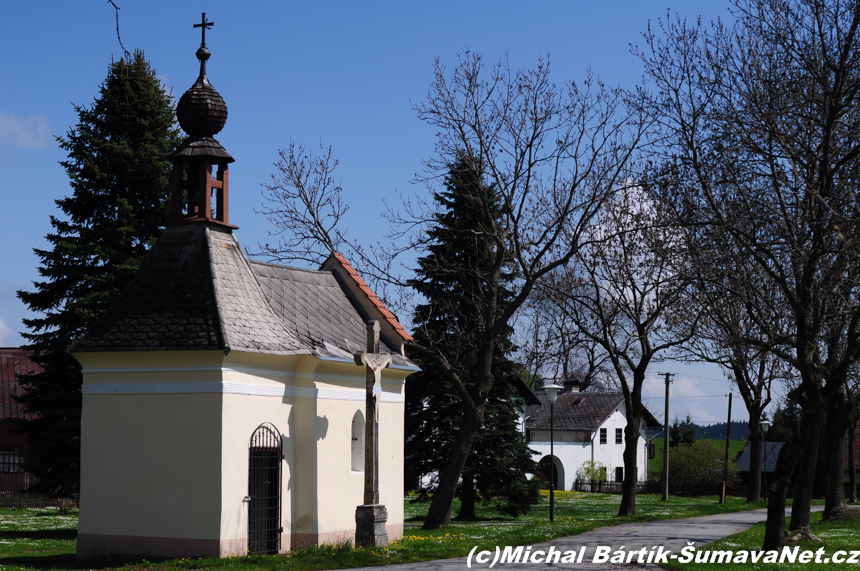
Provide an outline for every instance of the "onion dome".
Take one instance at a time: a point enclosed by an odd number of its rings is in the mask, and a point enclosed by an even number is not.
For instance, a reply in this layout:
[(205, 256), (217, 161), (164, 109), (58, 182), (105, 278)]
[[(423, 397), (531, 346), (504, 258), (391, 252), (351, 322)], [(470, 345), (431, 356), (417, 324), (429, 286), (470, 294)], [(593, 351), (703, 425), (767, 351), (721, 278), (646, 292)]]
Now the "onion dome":
[(232, 229), (238, 228), (228, 222), (229, 200), (229, 164), (235, 161), (213, 136), (221, 131), (227, 120), (227, 107), (223, 99), (210, 83), (206, 75), (206, 62), (211, 55), (205, 44), (205, 31), (215, 23), (207, 21), (203, 12), (201, 23), (193, 26), (202, 29), (202, 41), (196, 55), (200, 62), (200, 73), (194, 85), (182, 95), (177, 105), (176, 113), (179, 124), (188, 136), (169, 157), (174, 164), (171, 176), (170, 223), (204, 222)]
[(234, 160), (213, 136), (221, 131), (226, 122), (228, 112), (225, 101), (209, 82), (206, 73), (206, 61), (212, 56), (205, 43), (205, 30), (214, 24), (206, 21), (204, 12), (202, 23), (194, 26), (202, 28), (203, 37), (200, 47), (195, 54), (200, 62), (199, 76), (193, 86), (181, 96), (176, 108), (176, 115), (180, 126), (189, 136), (169, 157), (174, 160), (184, 157), (207, 157), (219, 162), (230, 162)]
[(210, 83), (205, 73), (205, 62), (210, 56), (209, 50), (202, 46), (196, 54), (201, 63), (201, 70), (200, 75), (194, 85), (181, 96), (176, 109), (177, 118), (182, 129), (191, 137), (210, 137), (220, 132), (226, 123), (227, 115), (227, 104)]

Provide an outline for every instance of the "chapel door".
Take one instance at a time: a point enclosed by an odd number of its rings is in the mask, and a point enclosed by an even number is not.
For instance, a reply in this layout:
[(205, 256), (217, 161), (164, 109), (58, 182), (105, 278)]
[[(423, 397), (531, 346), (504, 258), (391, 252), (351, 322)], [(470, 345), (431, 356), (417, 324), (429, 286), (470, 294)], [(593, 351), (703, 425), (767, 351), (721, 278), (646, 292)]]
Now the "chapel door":
[(257, 428), (251, 438), (249, 450), (249, 479), (248, 550), (249, 554), (276, 554), (280, 551), (282, 527), (281, 522), (281, 484), (282, 478), (281, 467), (282, 461), (281, 438), (279, 431), (272, 424), (264, 423)]

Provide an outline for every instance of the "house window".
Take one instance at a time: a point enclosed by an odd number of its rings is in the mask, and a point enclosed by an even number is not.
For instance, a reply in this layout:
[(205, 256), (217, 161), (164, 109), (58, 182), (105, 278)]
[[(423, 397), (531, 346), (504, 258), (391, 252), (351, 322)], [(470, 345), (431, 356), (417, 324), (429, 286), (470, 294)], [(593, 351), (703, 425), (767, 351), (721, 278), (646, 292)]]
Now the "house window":
[(624, 468), (622, 467), (616, 467), (615, 472), (615, 481), (621, 483), (619, 482), (623, 482), (624, 476)]
[(357, 411), (354, 416), (351, 428), (351, 468), (353, 472), (363, 472), (365, 459), (365, 423), (363, 415), (361, 411)]
[(623, 443), (623, 436), (622, 429), (620, 428), (616, 428), (615, 431), (615, 443), (619, 445)]
[(0, 449), (0, 472), (22, 472), (24, 460), (21, 447), (9, 447), (11, 448)]
[(607, 429), (605, 428), (601, 428), (600, 431), (600, 444), (607, 444)]

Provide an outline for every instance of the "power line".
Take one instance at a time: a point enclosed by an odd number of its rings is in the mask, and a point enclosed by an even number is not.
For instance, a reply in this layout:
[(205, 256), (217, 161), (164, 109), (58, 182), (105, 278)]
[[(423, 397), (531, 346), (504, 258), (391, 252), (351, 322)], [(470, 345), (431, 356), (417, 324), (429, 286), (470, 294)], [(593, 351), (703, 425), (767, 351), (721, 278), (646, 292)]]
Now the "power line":
[[(680, 399), (703, 398), (722, 398), (726, 397), (726, 394), (722, 394), (718, 395), (706, 395), (684, 396), (674, 396), (673, 399)], [(655, 396), (651, 398), (656, 398)]]

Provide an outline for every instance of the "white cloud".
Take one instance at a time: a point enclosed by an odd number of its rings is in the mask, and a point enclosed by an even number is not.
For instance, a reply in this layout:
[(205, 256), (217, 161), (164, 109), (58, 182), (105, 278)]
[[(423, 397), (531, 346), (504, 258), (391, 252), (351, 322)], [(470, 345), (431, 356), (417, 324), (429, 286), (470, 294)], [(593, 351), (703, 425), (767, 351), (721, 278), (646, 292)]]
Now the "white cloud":
[(17, 333), (12, 329), (0, 318), (0, 346), (9, 346), (13, 344), (13, 340), (17, 340)]
[(32, 114), (28, 117), (20, 117), (14, 113), (7, 113), (0, 110), (0, 144), (9, 145), (22, 148), (40, 150), (52, 147), (54, 140), (47, 119), (43, 114)]

